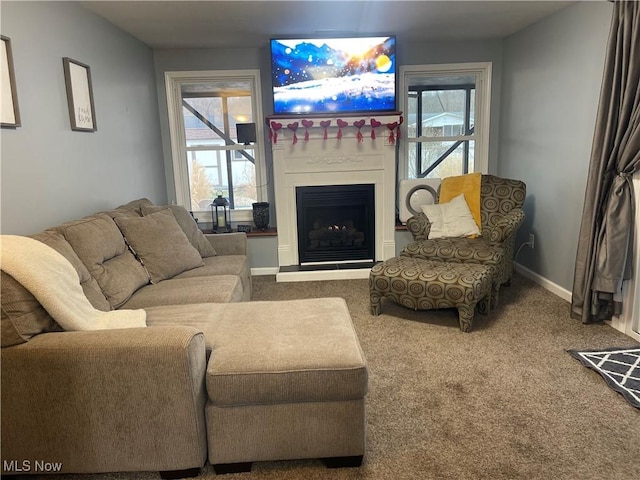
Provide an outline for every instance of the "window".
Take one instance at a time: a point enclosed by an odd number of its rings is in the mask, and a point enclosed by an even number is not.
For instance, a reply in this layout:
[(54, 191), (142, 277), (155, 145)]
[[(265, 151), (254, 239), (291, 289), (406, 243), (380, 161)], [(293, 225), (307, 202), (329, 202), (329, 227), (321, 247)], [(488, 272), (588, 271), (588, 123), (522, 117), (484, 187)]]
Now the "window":
[[(259, 71), (167, 72), (166, 79), (173, 166), (177, 202), (194, 212), (210, 212), (209, 205), (218, 194), (229, 200), (233, 221), (250, 220), (252, 203), (266, 200), (264, 169), (264, 147), (261, 141), (262, 116)], [(236, 123), (255, 123), (257, 142), (250, 145), (238, 144), (237, 139)]]
[(488, 111), (490, 95), (490, 64), (477, 64), (408, 66), (400, 68), (401, 76), (400, 87), (403, 93), (406, 141), (401, 143), (401, 159), (399, 171), (400, 178), (441, 178), (473, 172), (486, 172), (488, 164)]

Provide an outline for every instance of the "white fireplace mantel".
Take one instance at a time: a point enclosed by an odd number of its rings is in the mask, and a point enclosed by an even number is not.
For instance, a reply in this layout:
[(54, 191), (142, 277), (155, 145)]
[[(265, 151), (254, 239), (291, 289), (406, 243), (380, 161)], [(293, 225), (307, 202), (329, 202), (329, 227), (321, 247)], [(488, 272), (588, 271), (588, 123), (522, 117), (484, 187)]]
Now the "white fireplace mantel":
[[(276, 277), (278, 281), (361, 278), (368, 277), (368, 269), (332, 270), (320, 270), (312, 272), (283, 272), (282, 267), (299, 266), (296, 197), (296, 187), (307, 186), (365, 184), (373, 184), (375, 189), (375, 261), (384, 260), (395, 256), (395, 163), (398, 128), (393, 127), (401, 122), (401, 113), (395, 112), (351, 116), (333, 117), (326, 116), (306, 119), (304, 123), (309, 126), (309, 121), (313, 121), (313, 127), (304, 128), (301, 116), (282, 117), (269, 117), (266, 122), (271, 126), (276, 217), (278, 234), (278, 258), (279, 272)], [(319, 124), (330, 120), (330, 126), (325, 128)]]

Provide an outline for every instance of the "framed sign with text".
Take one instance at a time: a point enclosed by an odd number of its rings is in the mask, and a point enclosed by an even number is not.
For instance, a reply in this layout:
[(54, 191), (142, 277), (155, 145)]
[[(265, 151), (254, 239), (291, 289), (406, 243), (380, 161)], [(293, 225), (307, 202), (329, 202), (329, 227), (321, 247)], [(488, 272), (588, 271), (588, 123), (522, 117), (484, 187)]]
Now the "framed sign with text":
[(97, 130), (94, 102), (90, 70), (89, 66), (64, 56), (63, 63), (68, 105), (71, 125), (71, 130), (80, 131), (93, 132)]
[(0, 35), (2, 45), (0, 50), (1, 66), (0, 76), (1, 96), (0, 102), (1, 107), (0, 118), (0, 125), (4, 128), (15, 128), (21, 125), (18, 104), (16, 83), (14, 71), (11, 43), (10, 38)]

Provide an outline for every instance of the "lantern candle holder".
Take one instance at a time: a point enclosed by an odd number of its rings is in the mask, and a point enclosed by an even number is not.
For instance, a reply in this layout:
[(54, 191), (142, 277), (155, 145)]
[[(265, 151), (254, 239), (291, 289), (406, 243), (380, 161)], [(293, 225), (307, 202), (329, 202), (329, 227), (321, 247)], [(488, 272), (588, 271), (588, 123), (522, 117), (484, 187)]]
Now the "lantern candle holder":
[(218, 191), (217, 196), (210, 205), (211, 209), (213, 231), (216, 233), (227, 233), (231, 232), (231, 227), (229, 215), (229, 201), (222, 196), (222, 192)]

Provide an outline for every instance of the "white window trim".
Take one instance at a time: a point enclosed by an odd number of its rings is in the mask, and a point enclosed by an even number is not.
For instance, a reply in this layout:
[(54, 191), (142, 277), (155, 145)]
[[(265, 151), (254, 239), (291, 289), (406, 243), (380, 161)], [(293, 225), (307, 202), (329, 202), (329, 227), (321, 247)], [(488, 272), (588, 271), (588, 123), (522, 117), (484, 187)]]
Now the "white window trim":
[[(184, 71), (171, 71), (165, 72), (165, 80), (174, 182), (176, 203), (190, 210), (190, 197), (188, 189), (189, 181), (186, 159), (186, 141), (184, 125), (182, 118), (181, 85), (185, 83), (195, 83), (222, 78), (248, 81), (252, 83), (252, 107), (256, 129), (256, 143), (252, 146), (255, 150), (256, 185), (258, 201), (267, 201), (267, 181), (265, 163), (265, 153), (263, 123), (260, 70), (256, 69), (246, 70)], [(249, 209), (231, 210), (231, 221), (247, 221), (252, 220), (252, 211)]]
[[(415, 65), (401, 66), (399, 72), (399, 88), (401, 100), (401, 111), (408, 112), (408, 99), (407, 90), (411, 77), (440, 76), (452, 76), (475, 75), (477, 79), (475, 90), (475, 127), (474, 131), (475, 143), (474, 171), (488, 174), (491, 89), (492, 62), (479, 62), (477, 63)], [(398, 179), (408, 179), (408, 149), (407, 142), (400, 142), (399, 152), (401, 161), (398, 166)], [(407, 122), (403, 122), (402, 133), (405, 139), (407, 138)], [(440, 137), (436, 141), (444, 141)], [(450, 137), (443, 139), (449, 141)], [(471, 137), (463, 137), (467, 140)]]

